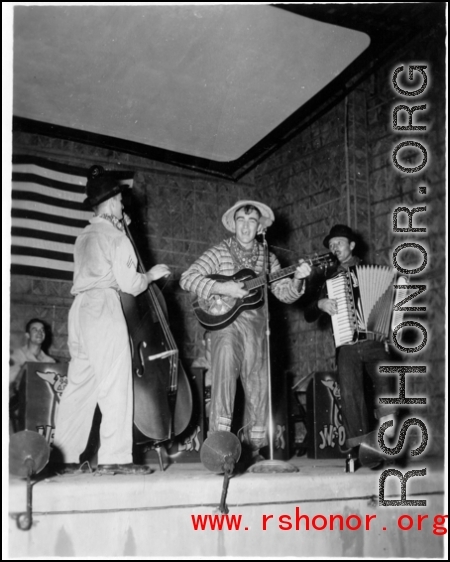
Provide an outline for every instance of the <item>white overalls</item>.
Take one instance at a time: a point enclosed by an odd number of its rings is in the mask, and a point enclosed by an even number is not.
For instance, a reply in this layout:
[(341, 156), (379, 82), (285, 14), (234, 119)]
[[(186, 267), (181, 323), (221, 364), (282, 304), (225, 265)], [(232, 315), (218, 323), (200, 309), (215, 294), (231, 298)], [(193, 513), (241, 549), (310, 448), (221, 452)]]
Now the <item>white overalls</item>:
[(137, 262), (134, 250), (126, 235), (104, 218), (94, 217), (76, 240), (74, 256), (75, 266), (74, 285), (71, 291), (76, 297), (69, 313), (68, 341), (71, 358), (68, 374), (68, 385), (63, 393), (56, 422), (54, 445), (62, 455), (62, 463), (78, 463), (80, 455), (86, 447), (97, 402), (102, 413), (98, 464), (126, 464), (132, 462), (132, 426), (133, 406), (131, 360), (128, 332), (120, 301), (118, 290), (137, 296), (148, 287), (146, 275), (136, 272)]

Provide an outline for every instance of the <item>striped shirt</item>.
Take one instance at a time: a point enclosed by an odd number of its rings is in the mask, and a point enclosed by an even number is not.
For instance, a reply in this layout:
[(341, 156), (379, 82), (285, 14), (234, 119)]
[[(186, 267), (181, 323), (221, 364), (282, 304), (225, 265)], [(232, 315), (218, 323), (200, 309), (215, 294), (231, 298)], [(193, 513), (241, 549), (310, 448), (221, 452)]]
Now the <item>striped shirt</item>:
[[(240, 268), (237, 268), (233, 259), (230, 249), (232, 238), (225, 240), (209, 249), (192, 264), (187, 271), (182, 274), (180, 281), (180, 286), (185, 290), (196, 294), (199, 298), (207, 299), (214, 294), (214, 285), (218, 282), (208, 278), (207, 275), (218, 274), (228, 276), (234, 275)], [(282, 302), (287, 303), (291, 303), (297, 300), (305, 291), (305, 284), (301, 280), (299, 290), (296, 289), (293, 278), (286, 278), (275, 282), (270, 285), (271, 292)], [(255, 265), (252, 269), (258, 274), (262, 273), (264, 265), (264, 250), (262, 245), (258, 243), (258, 257)], [(279, 262), (274, 254), (269, 253), (270, 273), (273, 273), (281, 269)]]

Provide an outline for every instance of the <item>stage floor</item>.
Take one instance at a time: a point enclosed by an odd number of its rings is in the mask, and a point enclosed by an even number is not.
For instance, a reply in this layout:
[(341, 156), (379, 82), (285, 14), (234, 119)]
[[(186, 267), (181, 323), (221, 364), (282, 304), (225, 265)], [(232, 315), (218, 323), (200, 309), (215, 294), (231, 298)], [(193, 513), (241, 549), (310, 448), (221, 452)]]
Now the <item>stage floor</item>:
[[(426, 506), (379, 506), (379, 480), (382, 470), (360, 469), (354, 473), (345, 473), (345, 459), (318, 460), (295, 456), (290, 462), (300, 470), (294, 473), (237, 474), (230, 480), (227, 499), (229, 511), (227, 520), (218, 510), (222, 491), (223, 477), (209, 472), (199, 463), (172, 464), (162, 473), (154, 463), (154, 473), (146, 476), (97, 476), (90, 474), (39, 477), (33, 488), (33, 525), (30, 531), (18, 530), (15, 519), (26, 509), (26, 481), (11, 476), (9, 490), (9, 557), (137, 557), (141, 558), (188, 557), (289, 557), (308, 558), (313, 557), (444, 558), (446, 538), (432, 528), (437, 516), (445, 513), (444, 462), (440, 459), (419, 459), (400, 469), (404, 475), (407, 471), (426, 469), (426, 475), (409, 478), (406, 488), (407, 500), (426, 500)], [(389, 477), (386, 482), (385, 500), (400, 500), (400, 485), (397, 477)], [(331, 515), (336, 516), (331, 529)]]

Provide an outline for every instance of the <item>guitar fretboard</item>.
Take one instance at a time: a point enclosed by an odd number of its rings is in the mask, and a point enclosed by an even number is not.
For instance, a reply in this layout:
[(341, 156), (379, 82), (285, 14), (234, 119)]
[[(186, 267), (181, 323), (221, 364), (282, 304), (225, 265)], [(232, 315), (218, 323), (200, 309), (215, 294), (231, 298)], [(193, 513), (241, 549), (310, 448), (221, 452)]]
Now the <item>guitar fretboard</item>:
[[(297, 265), (293, 265), (268, 275), (268, 282), (271, 283), (277, 280), (287, 276), (295, 272)], [(244, 282), (245, 288), (249, 290), (262, 286), (265, 283), (266, 277), (264, 274)]]

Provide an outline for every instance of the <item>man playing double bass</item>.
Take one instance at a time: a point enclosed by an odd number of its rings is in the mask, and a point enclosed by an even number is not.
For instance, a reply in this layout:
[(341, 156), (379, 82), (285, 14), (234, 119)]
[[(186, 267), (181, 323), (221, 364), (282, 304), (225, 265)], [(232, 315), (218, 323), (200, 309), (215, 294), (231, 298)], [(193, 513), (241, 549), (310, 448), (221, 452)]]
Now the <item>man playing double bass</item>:
[(151, 472), (150, 467), (132, 464), (132, 439), (133, 407), (131, 354), (127, 327), (121, 304), (118, 290), (135, 296), (147, 289), (148, 284), (171, 273), (166, 265), (158, 264), (145, 273), (137, 273), (137, 258), (131, 243), (124, 231), (122, 193), (128, 186), (118, 182), (113, 172), (107, 172), (100, 166), (93, 166), (89, 169), (85, 202), (94, 210), (94, 217), (76, 240), (74, 255), (74, 283), (71, 292), (76, 297), (69, 313), (68, 341), (71, 358), (68, 374), (68, 384), (62, 396), (56, 422), (54, 447), (62, 456), (61, 472), (70, 472), (79, 469), (79, 457), (86, 447), (97, 402), (102, 414), (100, 430), (100, 448), (98, 454), (98, 473), (147, 474)]
[[(266, 327), (263, 307), (243, 311), (228, 326), (212, 331), (211, 342), (211, 406), (209, 422), (209, 433), (217, 431), (230, 431), (232, 422), (237, 378), (240, 376), (245, 395), (244, 440), (251, 452), (251, 462), (261, 461), (260, 449), (267, 444), (266, 429), (268, 418), (268, 383), (267, 370)], [(234, 280), (218, 281), (207, 277), (213, 274), (230, 276), (243, 269), (250, 269), (259, 274), (264, 271), (265, 254), (263, 246), (255, 237), (274, 222), (274, 214), (268, 206), (256, 201), (245, 200), (236, 203), (222, 216), (222, 223), (233, 236), (210, 248), (183, 273), (180, 282), (182, 288), (205, 300), (223, 297), (242, 298), (248, 295), (243, 283)], [(293, 278), (280, 280), (270, 285), (273, 294), (282, 302), (293, 303), (304, 293), (304, 280), (310, 273), (312, 268), (306, 263), (300, 263)], [(269, 269), (271, 274), (281, 268), (277, 257), (269, 253)]]

